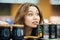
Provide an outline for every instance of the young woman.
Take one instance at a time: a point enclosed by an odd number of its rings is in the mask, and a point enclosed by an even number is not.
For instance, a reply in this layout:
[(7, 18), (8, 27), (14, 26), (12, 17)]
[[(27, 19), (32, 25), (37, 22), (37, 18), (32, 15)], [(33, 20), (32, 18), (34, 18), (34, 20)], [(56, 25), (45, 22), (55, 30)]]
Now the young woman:
[(23, 3), (25, 4), (21, 4), (18, 9), (16, 15), (14, 24), (20, 24), (24, 25), (24, 35), (27, 36), (33, 35), (32, 36), (37, 34), (34, 33), (38, 32), (34, 29), (31, 28), (36, 28), (38, 24), (41, 24), (43, 20), (42, 14), (41, 13), (38, 7), (39, 6), (34, 5), (36, 4), (27, 3)]

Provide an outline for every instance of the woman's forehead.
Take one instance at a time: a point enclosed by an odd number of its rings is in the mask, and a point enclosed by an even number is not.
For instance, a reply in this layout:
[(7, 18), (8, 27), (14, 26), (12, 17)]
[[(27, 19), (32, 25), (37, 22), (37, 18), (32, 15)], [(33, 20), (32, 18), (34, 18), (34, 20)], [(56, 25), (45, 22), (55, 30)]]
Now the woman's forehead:
[(35, 6), (30, 6), (28, 9), (28, 11), (31, 11), (29, 12), (34, 11), (38, 11), (38, 10)]

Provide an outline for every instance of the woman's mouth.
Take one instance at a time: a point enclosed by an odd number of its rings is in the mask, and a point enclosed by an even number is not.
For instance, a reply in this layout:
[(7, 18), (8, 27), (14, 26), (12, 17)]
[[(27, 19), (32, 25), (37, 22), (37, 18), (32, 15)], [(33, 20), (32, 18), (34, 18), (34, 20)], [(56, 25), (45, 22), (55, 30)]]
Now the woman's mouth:
[(40, 24), (36, 21), (32, 22), (32, 24), (36, 25)]

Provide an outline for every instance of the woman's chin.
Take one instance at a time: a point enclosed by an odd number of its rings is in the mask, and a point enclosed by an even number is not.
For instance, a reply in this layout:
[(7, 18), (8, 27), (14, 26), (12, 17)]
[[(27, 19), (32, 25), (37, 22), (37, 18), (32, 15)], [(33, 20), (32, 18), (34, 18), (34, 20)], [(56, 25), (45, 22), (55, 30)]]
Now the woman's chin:
[(32, 28), (36, 28), (37, 26), (38, 25), (34, 25), (33, 27), (32, 25)]

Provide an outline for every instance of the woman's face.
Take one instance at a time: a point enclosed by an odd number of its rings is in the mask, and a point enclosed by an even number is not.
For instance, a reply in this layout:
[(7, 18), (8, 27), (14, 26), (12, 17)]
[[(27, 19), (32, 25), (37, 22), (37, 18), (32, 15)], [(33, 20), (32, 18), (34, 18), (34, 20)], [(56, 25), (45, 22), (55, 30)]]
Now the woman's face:
[(28, 10), (27, 16), (26, 14), (24, 18), (25, 18), (25, 25), (29, 26), (27, 27), (33, 27), (31, 28), (37, 27), (37, 26), (39, 23), (40, 19), (39, 12), (37, 8), (33, 6), (30, 6)]

